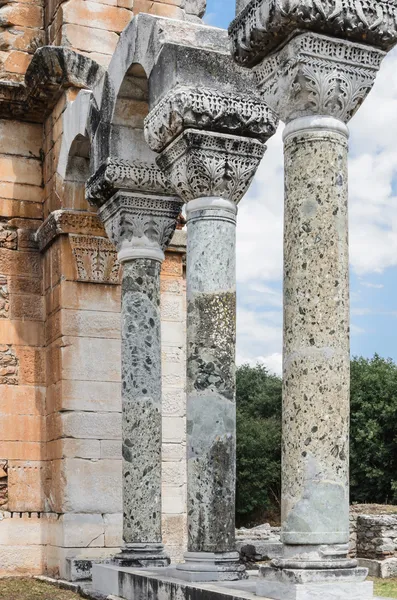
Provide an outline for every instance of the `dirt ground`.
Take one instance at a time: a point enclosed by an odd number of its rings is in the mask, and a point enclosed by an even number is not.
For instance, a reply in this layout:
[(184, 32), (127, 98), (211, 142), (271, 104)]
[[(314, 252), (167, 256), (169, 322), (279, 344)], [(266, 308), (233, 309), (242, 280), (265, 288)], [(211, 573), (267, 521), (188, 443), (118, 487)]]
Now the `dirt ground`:
[(73, 593), (34, 579), (8, 578), (0, 579), (0, 600), (81, 600), (80, 596)]

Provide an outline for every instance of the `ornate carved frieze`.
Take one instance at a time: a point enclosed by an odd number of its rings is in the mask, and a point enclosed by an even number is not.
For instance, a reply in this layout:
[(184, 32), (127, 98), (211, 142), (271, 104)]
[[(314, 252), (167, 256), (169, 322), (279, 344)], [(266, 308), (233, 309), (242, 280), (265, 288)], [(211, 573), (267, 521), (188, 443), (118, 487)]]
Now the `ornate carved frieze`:
[(263, 60), (261, 64), (255, 67), (254, 71), (261, 96), (279, 115), (282, 120), (287, 121), (304, 116), (321, 114), (334, 117), (346, 122), (353, 116), (371, 89), (385, 53), (373, 48), (312, 33), (303, 33), (293, 39), (278, 52)]
[(58, 210), (52, 212), (36, 233), (36, 240), (39, 245), (40, 251), (44, 251), (58, 235), (73, 233), (98, 236), (105, 236), (105, 232), (102, 223), (96, 214), (88, 212), (68, 210)]
[(192, 130), (187, 130), (164, 150), (157, 160), (160, 167), (172, 184), (177, 194), (186, 202), (196, 198), (216, 196), (230, 199), (237, 203), (247, 191), (266, 149), (265, 145), (255, 139), (203, 132)]
[(232, 52), (236, 61), (245, 66), (254, 66), (273, 51), (281, 46), (293, 35), (302, 30), (307, 30), (360, 43), (368, 44), (386, 51), (392, 48), (397, 43), (397, 3), (393, 0), (252, 0), (230, 25), (229, 33), (232, 43)]
[(164, 257), (164, 251), (170, 242), (175, 230), (178, 216), (181, 210), (182, 202), (179, 198), (148, 195), (119, 191), (99, 210), (100, 217), (104, 223), (109, 238), (117, 248), (120, 262), (137, 258), (153, 258), (161, 261)]
[(117, 259), (117, 254), (111, 242), (105, 238), (101, 237), (84, 236), (71, 234), (69, 239), (73, 255), (76, 261), (77, 277), (77, 281), (110, 284), (118, 284), (120, 281), (120, 265)]
[(146, 193), (153, 193), (166, 195), (170, 193), (170, 185), (161, 171), (155, 163), (139, 162), (129, 162), (124, 160), (108, 158), (108, 159), (87, 182), (86, 189), (86, 196), (89, 202), (94, 205), (100, 207), (120, 189), (128, 190)]
[(256, 138), (265, 143), (275, 132), (278, 124), (277, 116), (264, 104), (254, 97), (250, 96), (235, 95), (206, 88), (194, 88), (182, 86), (171, 91), (158, 103), (145, 120), (145, 137), (151, 149), (159, 153), (184, 130), (190, 128)]

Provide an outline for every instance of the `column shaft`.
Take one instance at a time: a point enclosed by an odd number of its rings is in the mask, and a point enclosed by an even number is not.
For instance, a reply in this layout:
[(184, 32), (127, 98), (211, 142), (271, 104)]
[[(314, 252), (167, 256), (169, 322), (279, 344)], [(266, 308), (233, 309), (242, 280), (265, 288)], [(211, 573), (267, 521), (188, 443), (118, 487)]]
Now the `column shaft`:
[(231, 201), (216, 198), (190, 201), (187, 206), (188, 223), (187, 250), (187, 439), (188, 465), (188, 548), (190, 552), (226, 553), (235, 551), (235, 341), (236, 315), (235, 263), (236, 207)]
[(349, 539), (349, 398), (350, 374), (349, 331), (349, 297), (347, 127), (333, 118), (333, 128), (310, 129), (310, 117), (288, 124), (285, 135), (285, 229), (284, 252), (284, 344), (282, 510), (282, 539), (285, 544), (316, 545), (346, 544)]
[(160, 262), (152, 259), (134, 259), (123, 264), (122, 295), (122, 442), (123, 464), (123, 536), (126, 545), (161, 544), (161, 445), (162, 441), (161, 402), (161, 373)]

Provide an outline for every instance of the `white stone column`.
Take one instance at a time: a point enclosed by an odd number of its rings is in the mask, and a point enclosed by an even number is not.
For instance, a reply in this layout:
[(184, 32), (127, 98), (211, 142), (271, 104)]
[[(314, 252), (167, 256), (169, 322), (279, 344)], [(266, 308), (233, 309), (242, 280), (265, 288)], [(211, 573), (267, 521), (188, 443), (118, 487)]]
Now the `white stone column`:
[[(246, 12), (235, 20), (230, 28), (235, 59), (242, 64), (252, 66), (261, 96), (286, 122), (284, 133), (285, 179), (283, 402), (282, 475), (282, 540), (284, 544), (283, 559), (272, 560), (271, 567), (261, 567), (257, 593), (273, 599), (366, 600), (373, 596), (372, 584), (365, 581), (368, 570), (357, 568), (357, 562), (348, 559), (349, 525), (349, 413), (350, 391), (348, 215), (348, 122), (371, 89), (384, 54), (376, 48), (319, 34), (312, 31), (336, 31), (341, 21), (371, 20), (374, 10), (369, 2), (366, 7), (367, 16), (354, 14), (357, 2), (349, 14), (343, 14), (347, 7), (334, 5), (334, 14), (340, 17), (333, 23), (326, 11), (320, 12), (317, 4), (295, 12), (298, 7), (275, 5), (273, 12), (263, 12), (262, 2), (250, 4)], [(358, 30), (349, 30), (349, 37), (359, 36)], [(270, 30), (280, 36), (276, 41)], [(300, 29), (314, 29), (305, 34)], [(376, 37), (375, 30), (367, 34)]]
[(124, 546), (121, 554), (113, 558), (116, 564), (126, 567), (161, 567), (170, 563), (162, 542), (161, 519), (161, 496), (162, 476), (161, 453), (162, 439), (161, 328), (160, 305), (160, 272), (165, 250), (171, 239), (181, 207), (181, 200), (173, 197), (166, 197), (122, 191), (117, 192), (101, 205), (98, 213), (104, 224), (109, 237), (118, 250), (118, 258), (123, 268), (121, 295), (122, 379), (122, 446), (123, 468), (123, 534)]

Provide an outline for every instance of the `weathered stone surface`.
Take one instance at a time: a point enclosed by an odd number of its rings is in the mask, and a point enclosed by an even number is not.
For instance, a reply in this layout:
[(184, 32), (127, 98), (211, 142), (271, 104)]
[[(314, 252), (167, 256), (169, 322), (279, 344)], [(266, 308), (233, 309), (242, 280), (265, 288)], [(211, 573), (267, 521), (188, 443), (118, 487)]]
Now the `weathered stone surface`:
[(283, 45), (292, 35), (303, 29), (344, 39), (348, 39), (355, 43), (363, 43), (389, 51), (397, 41), (396, 8), (391, 0), (382, 0), (377, 3), (348, 0), (343, 3), (333, 0), (310, 0), (304, 3), (281, 0), (251, 0), (243, 10), (230, 25), (229, 32), (233, 46), (232, 52), (236, 61), (246, 66), (252, 66), (271, 53), (276, 48)]
[(202, 197), (221, 197), (235, 202), (239, 202), (250, 184), (266, 148), (262, 143), (255, 139), (203, 132), (192, 130), (186, 130), (163, 151), (157, 160), (160, 167), (168, 177), (175, 191), (185, 202)]
[(188, 509), (188, 549), (192, 552), (231, 552), (235, 551), (234, 512), (229, 508), (234, 506), (235, 482), (235, 262), (235, 206), (228, 200), (223, 208), (221, 199), (218, 206), (215, 201), (212, 208), (210, 202), (200, 210), (188, 210), (187, 287), (188, 314), (187, 331), (187, 395)]
[(376, 559), (380, 560), (392, 557), (397, 558), (397, 515), (359, 515), (357, 518), (357, 555), (361, 558)]
[(128, 262), (124, 267), (122, 289), (122, 395), (123, 417), (123, 471), (124, 509), (123, 538), (126, 543), (161, 542), (161, 496), (159, 492), (161, 488), (161, 391), (160, 300), (159, 294), (160, 262), (145, 259)]
[(349, 366), (349, 309), (347, 211), (347, 137), (334, 131), (306, 131), (287, 136), (285, 142), (286, 211), (285, 215), (284, 332), (283, 496), (282, 503), (283, 541), (287, 543), (320, 544), (347, 543), (349, 538), (348, 490)]
[(19, 362), (17, 357), (14, 352), (12, 347), (8, 345), (0, 345), (0, 385), (8, 384), (9, 385), (18, 385), (18, 370)]

